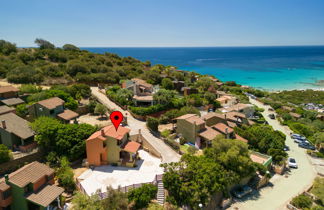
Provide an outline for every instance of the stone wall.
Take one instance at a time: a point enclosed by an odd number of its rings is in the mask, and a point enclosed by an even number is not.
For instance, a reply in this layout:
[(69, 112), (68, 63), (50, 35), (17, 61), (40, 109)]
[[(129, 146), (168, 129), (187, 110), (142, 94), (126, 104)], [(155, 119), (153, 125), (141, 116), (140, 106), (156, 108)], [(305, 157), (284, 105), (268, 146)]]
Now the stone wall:
[(41, 162), (44, 160), (43, 153), (43, 152), (39, 150), (38, 152), (12, 160), (8, 162), (0, 164), (0, 175), (2, 175), (10, 173), (25, 165), (34, 161), (38, 161)]
[(162, 157), (160, 153), (140, 134), (130, 135), (130, 140), (135, 141), (141, 143), (144, 150), (157, 157), (161, 159)]

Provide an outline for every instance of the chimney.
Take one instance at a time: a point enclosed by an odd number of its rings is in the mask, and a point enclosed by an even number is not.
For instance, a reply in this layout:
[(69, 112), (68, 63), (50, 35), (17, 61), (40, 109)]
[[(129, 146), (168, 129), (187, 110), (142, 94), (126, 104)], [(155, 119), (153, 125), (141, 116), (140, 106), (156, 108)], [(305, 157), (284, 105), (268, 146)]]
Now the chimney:
[(225, 128), (226, 137), (228, 140), (229, 137), (228, 132), (228, 128)]
[(141, 134), (141, 129), (140, 130), (139, 128), (138, 133)]
[(104, 129), (101, 129), (101, 134), (104, 138), (105, 134)]
[(9, 184), (9, 175), (7, 174), (4, 175), (5, 179), (5, 183), (8, 184)]
[(225, 120), (227, 120), (227, 117), (225, 113), (224, 118), (225, 116)]
[(8, 128), (6, 126), (6, 121), (4, 120), (0, 121), (2, 122), (2, 128), (4, 129)]

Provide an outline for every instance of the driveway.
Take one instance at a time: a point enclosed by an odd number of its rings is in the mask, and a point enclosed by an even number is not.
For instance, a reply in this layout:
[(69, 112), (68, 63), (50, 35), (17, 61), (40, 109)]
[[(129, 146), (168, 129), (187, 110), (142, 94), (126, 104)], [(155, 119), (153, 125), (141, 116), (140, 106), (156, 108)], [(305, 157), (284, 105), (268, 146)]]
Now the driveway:
[(230, 209), (251, 210), (255, 209), (256, 210), (263, 209), (261, 210), (286, 209), (286, 204), (295, 196), (302, 192), (311, 185), (316, 175), (316, 172), (307, 155), (305, 150), (299, 147), (290, 137), (291, 130), (286, 126), (282, 126), (277, 119), (273, 120), (268, 117), (268, 114), (275, 112), (268, 111), (269, 106), (264, 105), (256, 100), (250, 99), (251, 103), (266, 110), (262, 114), (265, 118), (268, 123), (276, 130), (282, 131), (286, 136), (286, 145), (288, 145), (290, 149), (288, 152), (289, 157), (294, 157), (298, 163), (299, 169), (292, 169), (288, 172), (287, 176), (275, 175), (270, 179), (270, 183), (268, 187), (264, 187), (253, 195), (242, 200), (238, 201), (231, 206)]
[(80, 175), (78, 179), (82, 181), (80, 183), (88, 195), (94, 194), (99, 188), (102, 192), (106, 192), (107, 187), (110, 186), (117, 190), (118, 186), (123, 187), (131, 185), (136, 184), (151, 182), (155, 179), (156, 175), (162, 174), (164, 169), (160, 167), (161, 161), (159, 158), (154, 157), (148, 153), (143, 150), (139, 150), (139, 155), (142, 159), (137, 161), (137, 167), (133, 168), (123, 167), (119, 167), (107, 165), (96, 167), (93, 170), (89, 169)]
[(151, 133), (146, 126), (146, 122), (145, 122), (138, 120), (131, 116), (131, 114), (127, 111), (126, 111), (121, 108), (116, 104), (110, 100), (102, 93), (101, 93), (97, 87), (91, 87), (92, 95), (94, 95), (99, 101), (101, 103), (108, 107), (109, 109), (119, 111), (123, 113), (124, 117), (127, 116), (127, 120), (128, 126), (131, 130), (131, 134), (136, 134), (140, 131), (138, 130), (141, 129), (141, 133), (145, 139), (147, 139), (156, 150), (161, 154), (162, 158), (162, 163), (178, 162), (179, 161), (181, 156), (167, 145), (160, 139), (151, 134)]

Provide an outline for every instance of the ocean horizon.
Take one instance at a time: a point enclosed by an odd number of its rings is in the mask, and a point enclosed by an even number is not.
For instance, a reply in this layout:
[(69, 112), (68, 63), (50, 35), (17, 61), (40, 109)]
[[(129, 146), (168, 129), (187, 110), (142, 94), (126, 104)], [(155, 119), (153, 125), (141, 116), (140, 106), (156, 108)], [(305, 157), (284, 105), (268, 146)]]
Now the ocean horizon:
[(234, 81), (242, 85), (247, 85), (252, 87), (271, 91), (299, 89), (324, 89), (324, 46), (259, 46), (251, 47), (244, 46), (240, 47), (82, 47), (81, 49), (96, 53), (106, 53), (104, 52), (114, 53), (124, 57), (130, 56), (143, 61), (150, 61), (152, 65), (159, 64), (176, 66), (180, 70), (193, 71), (203, 74), (212, 75), (224, 81)]

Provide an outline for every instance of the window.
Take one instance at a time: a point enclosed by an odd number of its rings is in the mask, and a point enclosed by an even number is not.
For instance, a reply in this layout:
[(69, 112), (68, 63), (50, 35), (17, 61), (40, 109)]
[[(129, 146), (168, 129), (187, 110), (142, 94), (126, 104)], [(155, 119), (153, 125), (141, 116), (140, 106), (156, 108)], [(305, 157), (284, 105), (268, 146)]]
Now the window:
[(11, 196), (11, 190), (9, 189), (3, 192), (3, 199), (5, 200)]
[(105, 140), (103, 143), (103, 147), (106, 147), (107, 144)]
[(54, 114), (54, 109), (52, 109), (51, 111), (50, 109), (50, 114)]

